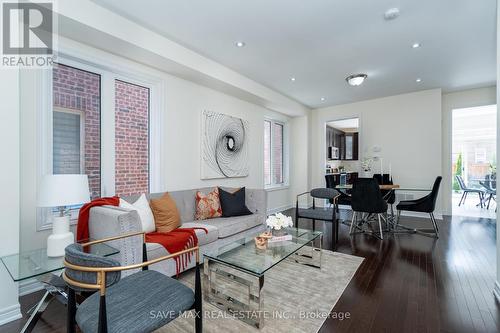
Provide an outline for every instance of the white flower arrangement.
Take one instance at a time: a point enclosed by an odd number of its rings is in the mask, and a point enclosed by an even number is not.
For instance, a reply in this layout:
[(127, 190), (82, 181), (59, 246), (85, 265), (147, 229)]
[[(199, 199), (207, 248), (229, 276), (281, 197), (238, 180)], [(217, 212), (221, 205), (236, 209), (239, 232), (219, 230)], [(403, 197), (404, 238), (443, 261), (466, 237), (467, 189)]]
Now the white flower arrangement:
[(364, 158), (362, 163), (361, 164), (362, 169), (366, 172), (367, 172), (371, 171), (372, 163), (373, 163), (373, 159), (371, 158)]
[(277, 213), (277, 214), (269, 216), (266, 221), (267, 226), (275, 230), (280, 230), (284, 228), (293, 227), (293, 222), (292, 218), (281, 213)]

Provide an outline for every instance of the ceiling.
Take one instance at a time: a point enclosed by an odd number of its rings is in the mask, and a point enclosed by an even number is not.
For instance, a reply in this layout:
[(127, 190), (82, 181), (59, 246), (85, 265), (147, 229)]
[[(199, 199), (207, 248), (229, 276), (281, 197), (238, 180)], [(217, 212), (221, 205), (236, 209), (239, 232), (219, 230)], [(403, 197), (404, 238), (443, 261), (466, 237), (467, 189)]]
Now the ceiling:
[[(438, 88), (449, 91), (492, 85), (496, 83), (496, 0), (377, 0), (260, 0), (244, 1), (224, 0), (92, 0), (97, 3), (150, 29), (310, 107), (315, 108), (427, 89)], [(348, 86), (344, 78), (353, 73), (367, 73), (369, 78), (359, 87)], [(384, 12), (393, 7), (400, 8), (400, 17), (390, 21), (384, 20)], [(243, 41), (246, 45), (241, 48), (235, 46), (235, 41)], [(418, 41), (422, 47), (415, 49), (411, 46)], [(423, 80), (417, 84), (416, 78)]]

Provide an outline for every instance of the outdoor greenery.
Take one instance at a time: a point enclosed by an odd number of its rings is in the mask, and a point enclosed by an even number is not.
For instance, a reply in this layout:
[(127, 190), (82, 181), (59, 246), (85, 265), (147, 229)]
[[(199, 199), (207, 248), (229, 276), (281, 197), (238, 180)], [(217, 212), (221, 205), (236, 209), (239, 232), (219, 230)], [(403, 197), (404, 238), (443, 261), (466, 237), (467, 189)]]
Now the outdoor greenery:
[(453, 178), (453, 190), (455, 191), (459, 191), (460, 189), (460, 187), (457, 180), (455, 176), (462, 176), (462, 169), (463, 171), (462, 162), (462, 153), (460, 153), (457, 160), (455, 170), (455, 175)]

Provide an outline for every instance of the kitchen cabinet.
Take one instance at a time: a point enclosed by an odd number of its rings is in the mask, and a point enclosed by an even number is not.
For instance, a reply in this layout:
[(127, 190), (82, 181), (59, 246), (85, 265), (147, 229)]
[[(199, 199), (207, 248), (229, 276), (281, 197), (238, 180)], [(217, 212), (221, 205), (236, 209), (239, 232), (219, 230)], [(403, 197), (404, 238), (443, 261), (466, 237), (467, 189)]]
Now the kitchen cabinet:
[[(326, 155), (328, 160), (358, 160), (359, 142), (358, 133), (347, 133), (326, 125)], [(329, 147), (334, 147), (338, 148), (339, 152), (338, 158), (333, 158), (332, 153)]]

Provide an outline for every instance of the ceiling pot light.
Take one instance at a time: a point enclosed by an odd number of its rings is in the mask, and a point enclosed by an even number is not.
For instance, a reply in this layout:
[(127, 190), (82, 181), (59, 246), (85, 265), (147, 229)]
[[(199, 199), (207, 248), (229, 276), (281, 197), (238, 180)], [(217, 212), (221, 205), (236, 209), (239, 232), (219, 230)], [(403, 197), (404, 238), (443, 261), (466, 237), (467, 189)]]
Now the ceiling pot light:
[(348, 76), (346, 79), (349, 85), (354, 86), (358, 86), (362, 84), (368, 76), (365, 74), (355, 74)]
[(323, 97), (322, 96), (320, 100), (322, 101), (324, 101), (327, 100)]
[(421, 45), (421, 44), (417, 42), (413, 44), (412, 43), (412, 48), (414, 48), (415, 49), (420, 47)]
[(418, 83), (419, 83), (423, 80), (421, 78), (417, 78), (416, 81)]
[(237, 41), (235, 44), (237, 47), (241, 48), (245, 46), (246, 45), (245, 42), (241, 41)]
[(295, 80), (296, 82), (296, 78), (295, 77), (291, 77), (290, 80), (294, 82)]

